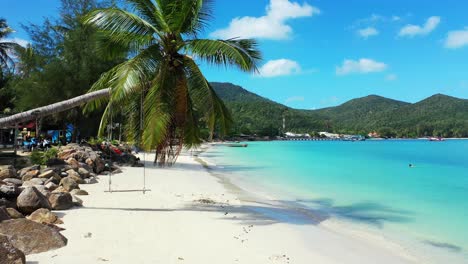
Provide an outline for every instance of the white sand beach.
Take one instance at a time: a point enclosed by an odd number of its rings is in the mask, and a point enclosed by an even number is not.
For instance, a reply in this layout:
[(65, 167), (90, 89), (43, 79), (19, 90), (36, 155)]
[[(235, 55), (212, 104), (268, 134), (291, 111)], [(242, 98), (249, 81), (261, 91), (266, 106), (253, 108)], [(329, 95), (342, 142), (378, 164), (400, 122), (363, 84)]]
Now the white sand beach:
[[(357, 232), (343, 232), (311, 219), (297, 219), (283, 208), (261, 202), (247, 201), (241, 191), (213, 176), (187, 153), (181, 155), (175, 167), (162, 169), (148, 166), (146, 183), (151, 192), (109, 193), (104, 192), (108, 187), (107, 176), (100, 176), (100, 183), (92, 185), (83, 185), (83, 189), (89, 192), (90, 196), (82, 196), (85, 207), (57, 213), (65, 221), (63, 234), (68, 238), (68, 245), (63, 248), (45, 253), (27, 256), (27, 263), (61, 264), (84, 263), (204, 263), (244, 263), (248, 264), (279, 263), (303, 264), (318, 263), (323, 264), (332, 263), (379, 264), (421, 263), (421, 261), (409, 255), (404, 249), (381, 238), (368, 236)], [(143, 182), (143, 168), (124, 168), (123, 173), (112, 176), (114, 189), (141, 189)], [(154, 156), (147, 155), (147, 161), (152, 160)], [(208, 199), (200, 203), (199, 199)]]

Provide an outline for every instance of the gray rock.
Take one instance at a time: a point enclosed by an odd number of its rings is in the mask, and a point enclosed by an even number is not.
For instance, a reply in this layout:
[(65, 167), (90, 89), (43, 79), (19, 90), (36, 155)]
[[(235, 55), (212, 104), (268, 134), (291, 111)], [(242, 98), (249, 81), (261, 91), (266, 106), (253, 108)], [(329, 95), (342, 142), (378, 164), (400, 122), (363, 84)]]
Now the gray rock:
[(25, 261), (25, 256), (23, 252), (12, 245), (9, 240), (8, 237), (0, 234), (0, 257), (1, 255), (0, 263), (3, 264), (25, 264), (26, 260)]
[(42, 185), (44, 184), (47, 179), (37, 178), (33, 178), (33, 179), (23, 182), (23, 186), (28, 187), (26, 186)]
[(43, 178), (48, 179), (52, 177), (52, 178), (59, 177), (55, 172), (55, 171), (50, 169), (48, 170), (47, 170), (38, 175), (38, 178)]
[(84, 179), (85, 184), (94, 184), (98, 183), (97, 179), (95, 177), (91, 177), (87, 179)]
[(90, 172), (84, 168), (78, 168), (78, 173), (81, 177), (82, 178), (88, 178), (90, 176)]
[(23, 182), (22, 181), (22, 180), (15, 178), (7, 178), (2, 180), (4, 181), (2, 182), (8, 183), (6, 184), (12, 185), (21, 186)]
[(40, 170), (40, 165), (35, 165), (27, 167), (26, 167), (18, 171), (18, 174), (21, 179), (27, 172), (34, 170)]
[(53, 182), (49, 182), (44, 185), (47, 189), (48, 190), (52, 192), (53, 191), (58, 188), (58, 185)]
[(16, 209), (12, 208), (6, 208), (7, 211), (9, 215), (12, 219), (17, 219), (24, 218), (24, 215), (17, 211)]
[(10, 198), (14, 198), (18, 197), (21, 192), (21, 191), (17, 186), (13, 185), (4, 185), (0, 186), (0, 198), (5, 198), (9, 199)]
[(61, 186), (68, 192), (69, 192), (74, 189), (79, 189), (79, 185), (78, 184), (73, 178), (69, 177), (66, 177), (61, 180), (60, 185)]
[(32, 170), (28, 171), (23, 174), (22, 173), (21, 179), (24, 181), (28, 181), (32, 179), (37, 177), (39, 175), (40, 171), (38, 170)]
[(85, 196), (90, 194), (86, 191), (81, 189), (75, 189), (71, 191), (70, 194), (78, 196)]
[(63, 171), (60, 173), (61, 178), (62, 177), (67, 177), (68, 175), (69, 174)]
[(53, 210), (66, 210), (71, 208), (74, 206), (73, 199), (72, 195), (70, 193), (66, 193), (62, 192), (63, 193), (52, 193), (49, 197), (49, 201)]
[(82, 200), (76, 196), (74, 195), (72, 195), (72, 201), (74, 205), (79, 207), (83, 206), (83, 200)]
[(27, 255), (31, 254), (35, 254), (64, 247), (67, 243), (67, 239), (63, 236), (54, 228), (32, 221), (25, 219), (15, 219), (13, 220), (3, 221), (0, 225), (0, 233), (7, 237), (12, 245), (22, 251)]
[(58, 218), (58, 216), (49, 210), (44, 208), (41, 208), (32, 213), (30, 216), (26, 217), (29, 220), (34, 221), (38, 223), (45, 224), (63, 224), (63, 221)]
[(74, 158), (70, 158), (66, 160), (66, 163), (70, 165), (73, 168), (71, 169), (77, 170), (79, 167), (79, 162)]
[(8, 212), (5, 207), (0, 207), (0, 222), (7, 220), (10, 220), (11, 218), (9, 214), (8, 213)]
[(38, 186), (33, 186), (46, 197), (48, 197), (49, 196), (51, 192), (43, 185), (36, 185)]
[(47, 198), (38, 190), (34, 187), (26, 187), (17, 198), (17, 207), (19, 211), (25, 214), (29, 214), (33, 212), (38, 209), (42, 208), (51, 209), (51, 206)]
[(1, 167), (0, 168), (0, 180), (2, 180), (8, 178), (15, 178), (17, 177), (16, 170), (11, 166), (3, 166)]
[(11, 201), (5, 198), (0, 198), (0, 207), (3, 207), (1, 206), (8, 208), (17, 208), (16, 201), (16, 199), (11, 200)]

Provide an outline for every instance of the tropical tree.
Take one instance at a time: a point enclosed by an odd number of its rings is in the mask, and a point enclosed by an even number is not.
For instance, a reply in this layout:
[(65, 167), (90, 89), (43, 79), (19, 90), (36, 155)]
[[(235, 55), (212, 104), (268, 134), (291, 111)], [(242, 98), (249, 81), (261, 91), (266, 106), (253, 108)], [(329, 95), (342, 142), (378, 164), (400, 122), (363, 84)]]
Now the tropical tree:
[[(139, 143), (147, 150), (156, 148), (156, 161), (160, 165), (170, 165), (174, 163), (183, 146), (192, 147), (200, 143), (200, 126), (205, 123), (212, 133), (216, 129), (222, 133), (226, 132), (231, 122), (231, 118), (227, 109), (204, 76), (196, 62), (198, 60), (211, 64), (225, 66), (234, 66), (245, 72), (256, 72), (261, 56), (254, 39), (233, 39), (223, 40), (199, 39), (198, 36), (210, 20), (212, 13), (212, 2), (205, 0), (127, 0), (130, 11), (118, 8), (98, 9), (89, 13), (84, 20), (85, 24), (95, 27), (100, 31), (99, 45), (102, 55), (111, 56), (126, 54), (129, 59), (102, 75), (99, 81), (94, 84), (90, 91), (111, 88), (111, 95), (102, 118), (100, 131), (102, 135), (111, 116), (118, 113), (125, 117), (127, 135), (129, 139)], [(103, 104), (102, 100), (87, 104), (86, 111), (93, 110)], [(142, 110), (142, 116), (137, 115)]]
[(0, 18), (0, 75), (3, 75), (3, 71), (7, 70), (8, 68), (14, 64), (13, 60), (10, 56), (10, 52), (14, 51), (19, 45), (17, 43), (5, 40), (12, 32), (15, 32), (8, 25), (6, 20), (2, 18)]

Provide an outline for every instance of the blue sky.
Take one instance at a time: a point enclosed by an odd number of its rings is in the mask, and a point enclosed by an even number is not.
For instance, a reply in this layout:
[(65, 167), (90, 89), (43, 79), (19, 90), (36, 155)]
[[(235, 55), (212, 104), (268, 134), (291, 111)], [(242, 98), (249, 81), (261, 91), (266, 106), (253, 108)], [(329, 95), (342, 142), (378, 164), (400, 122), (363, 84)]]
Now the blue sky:
[[(264, 59), (260, 66), (261, 76), (254, 76), (234, 70), (202, 66), (210, 81), (232, 82), (260, 95), (296, 108), (313, 109), (340, 104), (352, 98), (375, 94), (414, 103), (437, 92), (468, 99), (468, 18), (465, 12), (468, 8), (468, 2), (457, 0), (434, 1), (412, 0), (400, 0), (386, 1), (364, 0), (345, 1), (339, 0), (246, 0), (231, 1), (218, 0), (215, 4), (214, 21), (206, 31), (205, 37), (225, 38), (230, 37), (253, 37), (259, 40)], [(19, 24), (28, 22), (39, 23), (45, 17), (57, 16), (59, 0), (1, 0), (3, 7), (1, 13), (17, 31), (15, 38), (29, 40)]]

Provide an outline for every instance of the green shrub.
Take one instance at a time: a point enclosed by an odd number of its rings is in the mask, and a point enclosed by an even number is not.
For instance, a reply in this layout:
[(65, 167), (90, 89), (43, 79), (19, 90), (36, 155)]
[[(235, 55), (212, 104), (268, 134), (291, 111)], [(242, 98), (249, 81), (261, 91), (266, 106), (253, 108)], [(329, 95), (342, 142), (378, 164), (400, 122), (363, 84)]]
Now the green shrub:
[(56, 148), (52, 148), (48, 149), (48, 150), (44, 152), (43, 156), (43, 160), (44, 164), (51, 159), (56, 158), (58, 153), (58, 149)]
[(33, 151), (30, 156), (31, 163), (34, 164), (42, 165), (43, 163), (43, 154), (41, 152), (37, 151)]
[(44, 152), (37, 151), (33, 151), (31, 154), (30, 159), (32, 164), (44, 165), (51, 159), (56, 158), (58, 153), (58, 149), (56, 148), (51, 148)]

